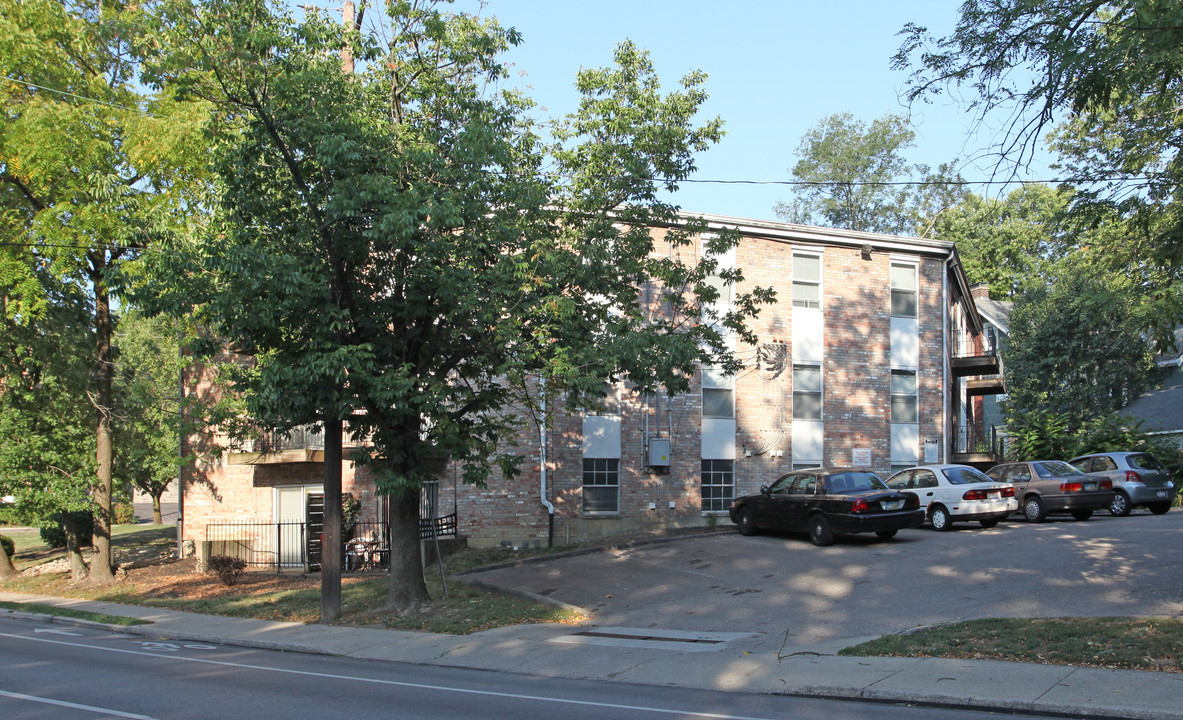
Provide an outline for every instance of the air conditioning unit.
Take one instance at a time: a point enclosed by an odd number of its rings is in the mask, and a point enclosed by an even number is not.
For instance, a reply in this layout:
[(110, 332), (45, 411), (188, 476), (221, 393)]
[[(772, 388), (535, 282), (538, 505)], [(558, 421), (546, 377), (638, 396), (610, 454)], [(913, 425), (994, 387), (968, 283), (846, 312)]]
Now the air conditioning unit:
[(670, 464), (670, 440), (667, 438), (650, 438), (648, 452), (648, 466), (655, 467), (668, 468)]

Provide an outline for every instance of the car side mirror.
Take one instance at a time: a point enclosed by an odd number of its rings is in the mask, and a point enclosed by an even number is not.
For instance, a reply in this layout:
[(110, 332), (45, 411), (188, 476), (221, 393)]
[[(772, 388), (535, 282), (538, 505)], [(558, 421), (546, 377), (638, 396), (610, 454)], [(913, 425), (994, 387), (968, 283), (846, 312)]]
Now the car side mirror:
[(760, 492), (765, 495), (769, 495), (769, 487), (766, 485), (762, 485), (760, 488)]

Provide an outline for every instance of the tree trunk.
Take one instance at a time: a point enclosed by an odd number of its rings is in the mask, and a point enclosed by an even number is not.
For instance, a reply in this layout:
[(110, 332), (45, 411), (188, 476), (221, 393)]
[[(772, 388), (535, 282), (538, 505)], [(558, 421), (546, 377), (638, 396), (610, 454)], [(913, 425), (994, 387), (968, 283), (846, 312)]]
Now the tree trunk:
[(333, 418), (324, 422), (324, 517), (321, 568), (321, 622), (327, 624), (339, 620), (341, 608), (341, 579), (343, 550), (342, 529), (342, 420)]
[(0, 543), (0, 581), (7, 580), (17, 576), (18, 573), (2, 543)]
[(425, 583), (421, 561), (419, 521), (419, 491), (415, 489), (390, 495), (390, 561), (391, 583), (385, 608), (399, 614), (415, 610), (431, 601)]
[(160, 491), (156, 492), (151, 495), (152, 501), (152, 523), (155, 525), (163, 525), (161, 506), (161, 497), (164, 491), (164, 487)]
[(112, 381), (114, 362), (112, 347), (112, 329), (109, 292), (104, 278), (105, 260), (95, 259), (91, 276), (95, 293), (95, 321), (97, 354), (96, 361), (97, 394), (96, 405), (98, 425), (96, 435), (97, 484), (94, 493), (94, 500), (97, 507), (94, 526), (94, 539), (95, 557), (89, 577), (90, 584), (99, 585), (114, 581), (113, 554), (111, 544), (113, 483), (112, 460), (111, 410), (113, 406)]
[(61, 515), (61, 522), (66, 541), (67, 551), (71, 566), (71, 576), (72, 582), (77, 583), (81, 582), (89, 576), (89, 569), (82, 554), (80, 538), (77, 526), (74, 521), (72, 513), (64, 511)]

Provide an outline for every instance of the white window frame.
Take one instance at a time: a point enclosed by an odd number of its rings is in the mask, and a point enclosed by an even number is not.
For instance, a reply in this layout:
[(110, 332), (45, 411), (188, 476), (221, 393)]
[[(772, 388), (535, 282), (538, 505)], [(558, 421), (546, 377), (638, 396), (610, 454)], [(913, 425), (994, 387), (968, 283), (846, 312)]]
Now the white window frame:
[[(620, 458), (600, 458), (584, 457), (581, 480), (582, 514), (586, 516), (620, 516), (621, 496), (620, 469)], [(589, 510), (587, 506), (588, 498), (587, 492), (588, 488), (615, 488), (615, 509), (609, 509)], [(609, 480), (614, 479), (615, 483), (608, 482), (600, 483), (594, 482), (588, 484), (589, 472), (593, 481), (600, 475)], [(603, 463), (603, 467), (597, 467), (595, 463)], [(588, 463), (592, 463), (592, 467), (589, 471)]]
[[(728, 512), (732, 501), (735, 497), (735, 461), (731, 459), (703, 458), (701, 462), (700, 485), (700, 507), (703, 514), (722, 514)], [(716, 497), (708, 498), (707, 488), (721, 488)]]
[[(791, 295), (791, 305), (794, 309), (821, 310), (823, 293), (824, 263), (824, 257), (822, 253), (815, 251), (807, 251), (794, 249), (791, 256), (792, 260)], [(797, 260), (806, 259), (817, 261), (817, 279), (801, 277), (797, 274), (802, 264)], [(796, 294), (798, 287), (811, 287), (816, 289), (816, 300), (805, 299), (800, 305)]]
[[(892, 259), (890, 264), (889, 275), (890, 296), (889, 301), (889, 313), (893, 317), (919, 318), (919, 267), (917, 262), (913, 260)], [(911, 294), (911, 313), (897, 312), (896, 307), (896, 295)], [(910, 271), (910, 287), (897, 283), (896, 273), (897, 269)]]

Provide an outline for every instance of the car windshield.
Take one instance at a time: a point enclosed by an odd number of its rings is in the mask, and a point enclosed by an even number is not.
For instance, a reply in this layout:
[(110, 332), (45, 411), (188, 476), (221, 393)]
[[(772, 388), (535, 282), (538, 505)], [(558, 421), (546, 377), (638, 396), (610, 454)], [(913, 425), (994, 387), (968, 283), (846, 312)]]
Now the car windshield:
[(942, 471), (951, 484), (965, 484), (994, 482), (992, 479), (980, 471), (970, 467), (963, 467), (959, 468), (947, 468)]
[(1166, 468), (1153, 456), (1149, 454), (1137, 454), (1128, 457), (1128, 462), (1131, 467), (1139, 469), (1158, 470), (1162, 470)]
[(829, 475), (827, 479), (830, 492), (838, 494), (871, 490), (884, 490), (888, 489), (882, 480), (873, 472), (861, 471), (846, 471)]
[(1067, 476), (1071, 476), (1084, 475), (1081, 471), (1065, 462), (1059, 461), (1049, 461), (1032, 463), (1038, 475), (1043, 478)]

